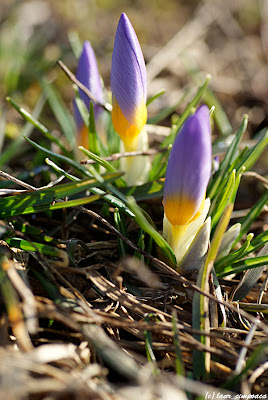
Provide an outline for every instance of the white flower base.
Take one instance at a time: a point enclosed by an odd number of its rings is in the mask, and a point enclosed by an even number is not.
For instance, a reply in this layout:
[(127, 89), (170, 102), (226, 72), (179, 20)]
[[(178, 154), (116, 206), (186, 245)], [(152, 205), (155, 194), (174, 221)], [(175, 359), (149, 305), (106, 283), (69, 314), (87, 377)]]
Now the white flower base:
[[(131, 157), (124, 157), (120, 159), (120, 169), (125, 173), (123, 178), (126, 182), (128, 186), (140, 185), (147, 182), (150, 169), (151, 165), (150, 158), (149, 156), (135, 156)], [(148, 135), (146, 129), (144, 128), (139, 135), (137, 145), (136, 151), (144, 151), (148, 150)], [(121, 140), (121, 152), (124, 153), (125, 149), (123, 142)]]
[(210, 198), (206, 198), (203, 209), (199, 217), (196, 218), (193, 222), (188, 225), (178, 226), (172, 226), (164, 213), (163, 228), (163, 235), (171, 247), (176, 257), (177, 263), (179, 265), (190, 246), (196, 235), (199, 230), (203, 224), (207, 216), (210, 206)]

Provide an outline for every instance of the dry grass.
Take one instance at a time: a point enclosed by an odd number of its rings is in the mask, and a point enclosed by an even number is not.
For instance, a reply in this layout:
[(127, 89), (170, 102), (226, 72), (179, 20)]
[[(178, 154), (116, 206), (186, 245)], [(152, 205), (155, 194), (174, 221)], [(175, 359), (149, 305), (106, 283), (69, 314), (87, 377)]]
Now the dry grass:
[[(267, 308), (256, 319), (256, 313), (245, 311), (250, 303), (256, 303), (262, 290), (262, 304), (268, 305), (265, 275), (240, 306), (230, 301), (233, 288), (237, 285), (238, 280), (224, 280), (220, 282), (225, 295), (224, 305), (227, 313), (228, 327), (221, 328), (221, 314), (211, 286), (209, 297), (211, 321), (209, 348), (196, 339), (197, 332), (192, 329), (192, 300), (194, 291), (198, 291), (195, 273), (183, 276), (159, 260), (156, 251), (153, 256), (137, 248), (135, 244), (138, 228), (131, 220), (127, 220), (129, 238), (124, 238), (102, 217), (102, 208), (96, 207), (91, 211), (80, 208), (53, 214), (53, 220), (39, 213), (32, 223), (62, 239), (62, 250), (66, 257), (61, 262), (37, 253), (15, 251), (0, 242), (5, 274), (1, 282), (10, 294), (11, 305), (5, 312), (1, 298), (0, 335), (0, 399), (43, 400), (100, 399), (185, 399), (185, 392), (204, 397), (207, 393), (231, 394), (227, 389), (222, 389), (227, 379), (244, 367), (243, 351), (250, 357), (261, 344), (268, 343)], [(245, 0), (223, 2), (207, 0), (203, 2), (192, 2), (182, 8), (187, 18), (197, 3), (198, 9), (175, 35), (175, 23), (170, 10), (171, 26), (166, 37), (162, 27), (159, 36), (163, 42), (158, 46), (156, 30), (151, 41), (149, 33), (154, 21), (137, 28), (144, 40), (143, 48), (147, 61), (150, 95), (166, 87), (166, 94), (157, 100), (149, 110), (151, 115), (178, 100), (186, 87), (192, 87), (191, 73), (196, 69), (192, 77), (197, 82), (204, 71), (213, 75), (211, 87), (217, 95), (233, 126), (237, 126), (246, 111), (250, 116), (250, 139), (267, 124), (267, 59), (268, 3), (264, 0), (257, 5)], [(258, 365), (253, 365), (231, 390), (243, 393), (268, 393), (267, 360), (264, 349)], [(193, 349), (211, 353), (211, 375), (206, 383), (191, 381)], [(124, 10), (116, 1), (116, 7), (108, 10), (93, 2), (94, 18), (104, 18), (101, 24), (112, 38), (109, 13), (116, 15), (125, 10), (137, 23), (141, 17), (137, 8), (126, 2)], [(236, 204), (237, 213), (251, 207), (259, 191), (258, 174), (243, 182), (241, 195)], [(126, 241), (131, 255), (135, 250), (143, 256), (146, 264), (132, 257), (120, 259), (116, 238)], [(47, 3), (48, 9), (64, 15), (67, 27), (80, 24), (69, 21), (68, 1), (64, 7)], [(161, 199), (156, 199), (145, 204), (152, 210), (156, 224), (161, 220)], [(106, 82), (108, 74), (106, 55), (102, 54), (103, 41), (96, 39), (97, 51), (104, 61), (101, 67)], [(257, 232), (267, 230), (267, 208), (253, 228)], [(267, 151), (257, 166), (257, 171), (267, 177)], [(176, 373), (178, 348), (187, 378)], [(150, 7), (138, 2), (146, 16), (150, 13)], [(153, 133), (151, 139), (157, 142), (165, 130), (164, 126), (159, 136)], [(177, 4), (169, 1), (171, 11)], [(111, 39), (107, 39), (107, 48), (112, 45)], [(262, 184), (267, 185), (267, 180), (261, 176)], [(156, 14), (155, 19), (160, 23), (160, 14)], [(85, 33), (85, 20), (81, 25)], [(64, 25), (61, 32), (64, 37)]]

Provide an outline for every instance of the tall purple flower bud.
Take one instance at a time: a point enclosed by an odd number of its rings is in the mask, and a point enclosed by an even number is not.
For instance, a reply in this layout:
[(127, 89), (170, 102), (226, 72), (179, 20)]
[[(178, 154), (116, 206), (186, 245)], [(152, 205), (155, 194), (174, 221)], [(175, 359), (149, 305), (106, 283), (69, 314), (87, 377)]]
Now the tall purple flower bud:
[(145, 63), (138, 39), (134, 30), (127, 16), (124, 12), (120, 18), (117, 29), (114, 44), (111, 72), (111, 88), (113, 101), (112, 120), (115, 129), (121, 138), (127, 151), (132, 151), (137, 149), (137, 139), (143, 128), (147, 119), (146, 99), (147, 95), (147, 81)]
[[(147, 109), (146, 105), (147, 89), (147, 80), (145, 63), (138, 39), (134, 30), (127, 16), (124, 12), (120, 18), (116, 33), (112, 58), (111, 77), (112, 105), (112, 120), (114, 128), (120, 137), (122, 142), (121, 151), (144, 151), (148, 149), (148, 136), (145, 127), (147, 119)], [(124, 178), (128, 185), (134, 185), (144, 183), (147, 179), (150, 168), (150, 160), (148, 156), (137, 156), (119, 160), (121, 168), (125, 173)]]
[(197, 231), (203, 223), (206, 217), (210, 203), (209, 199), (205, 200), (206, 190), (211, 173), (212, 157), (211, 134), (209, 115), (209, 111), (207, 106), (201, 106), (195, 113), (195, 114), (187, 119), (181, 131), (176, 138), (169, 157), (166, 173), (163, 204), (165, 213), (164, 222), (164, 234), (172, 247), (179, 262), (187, 250)]
[[(99, 102), (103, 102), (103, 94), (101, 80), (96, 59), (94, 51), (89, 41), (85, 41), (83, 47), (78, 63), (76, 74), (77, 79), (87, 87), (97, 99)], [(78, 140), (79, 144), (80, 144), (87, 148), (88, 146), (88, 133), (82, 118), (75, 102), (74, 103), (74, 112), (75, 120), (79, 137)], [(88, 97), (80, 88), (79, 93), (81, 98), (84, 102), (88, 110), (89, 109), (91, 100)], [(97, 104), (94, 103), (94, 112), (96, 121), (102, 112), (102, 108)]]

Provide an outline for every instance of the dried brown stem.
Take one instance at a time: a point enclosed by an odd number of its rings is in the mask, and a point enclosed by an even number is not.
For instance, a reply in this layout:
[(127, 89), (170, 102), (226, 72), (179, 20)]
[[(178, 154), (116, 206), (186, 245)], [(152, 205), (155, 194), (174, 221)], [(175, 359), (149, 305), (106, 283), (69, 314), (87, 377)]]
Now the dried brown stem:
[[(105, 157), (103, 157), (103, 160), (108, 161), (115, 161), (119, 159), (124, 157), (143, 156), (153, 155), (157, 153), (162, 153), (167, 151), (168, 150), (167, 146), (166, 148), (155, 150), (157, 149), (151, 149), (144, 151), (136, 151), (121, 153), (115, 153), (109, 156)], [(84, 160), (80, 161), (80, 164), (94, 164), (97, 162), (94, 160)]]
[(28, 190), (34, 191), (39, 190), (34, 187), (16, 178), (5, 172), (1, 171), (0, 172), (0, 176), (6, 179), (7, 180), (11, 181), (27, 189)]
[(90, 90), (78, 80), (75, 76), (61, 60), (60, 61), (59, 59), (58, 64), (72, 82), (76, 84), (94, 103), (100, 106), (109, 112), (112, 110), (112, 106), (108, 103), (104, 103), (100, 102)]

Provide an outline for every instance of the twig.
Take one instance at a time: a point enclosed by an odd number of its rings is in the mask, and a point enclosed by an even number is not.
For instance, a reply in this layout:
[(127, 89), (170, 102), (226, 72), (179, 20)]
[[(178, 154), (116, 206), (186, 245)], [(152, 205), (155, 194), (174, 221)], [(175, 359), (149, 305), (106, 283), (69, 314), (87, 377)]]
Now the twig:
[(264, 184), (265, 188), (268, 189), (268, 180), (264, 177), (257, 173), (253, 171), (248, 171), (243, 173), (244, 176), (253, 177), (255, 178)]
[[(102, 159), (106, 161), (115, 161), (119, 159), (124, 157), (143, 156), (153, 155), (153, 154), (166, 152), (169, 149), (166, 147), (161, 149), (155, 150), (157, 149), (151, 149), (144, 151), (136, 151), (121, 153), (115, 153), (107, 157), (103, 157)], [(80, 164), (95, 164), (96, 162), (97, 161), (93, 160), (89, 159), (91, 160), (84, 160), (80, 161)]]
[(25, 188), (28, 190), (34, 191), (39, 190), (34, 187), (14, 177), (7, 173), (0, 170), (0, 176), (10, 181), (12, 181)]
[[(245, 363), (245, 358), (248, 350), (247, 346), (243, 346), (240, 351), (235, 370), (235, 374), (237, 374), (241, 373), (242, 370)], [(249, 345), (251, 342), (254, 336), (254, 334), (257, 328), (257, 324), (255, 323), (253, 323), (251, 328), (245, 340), (245, 345)], [(257, 317), (255, 322), (259, 321), (259, 317)]]
[(252, 385), (253, 385), (257, 378), (259, 378), (268, 368), (268, 361), (261, 365), (254, 371), (249, 379), (248, 383)]
[[(56, 184), (60, 182), (65, 178), (64, 175), (61, 176), (56, 179), (45, 186), (37, 188), (22, 181), (17, 178), (16, 178), (5, 172), (0, 170), (0, 176), (21, 186), (26, 188), (28, 192), (29, 191), (36, 191), (41, 190), (55, 186)], [(24, 193), (27, 191), (25, 190), (5, 189), (0, 189), (0, 197), (1, 195), (18, 194)]]
[(112, 106), (108, 103), (104, 103), (100, 102), (90, 90), (78, 80), (75, 76), (61, 60), (60, 60), (57, 62), (61, 69), (62, 69), (72, 82), (76, 84), (94, 103), (100, 106), (109, 112), (112, 110)]

